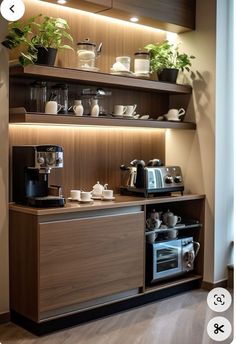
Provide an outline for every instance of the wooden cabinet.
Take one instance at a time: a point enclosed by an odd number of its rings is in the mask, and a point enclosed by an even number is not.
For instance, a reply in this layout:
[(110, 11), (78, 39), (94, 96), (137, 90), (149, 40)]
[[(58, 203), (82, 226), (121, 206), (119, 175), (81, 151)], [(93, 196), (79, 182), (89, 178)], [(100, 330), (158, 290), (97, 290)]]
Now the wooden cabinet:
[(114, 299), (119, 298), (118, 293), (135, 290), (136, 295), (144, 284), (143, 265), (144, 255), (144, 213), (139, 206), (140, 211), (135, 210), (115, 212), (111, 210), (108, 215), (96, 216), (85, 214), (79, 219), (72, 216), (68, 219), (59, 221), (45, 221), (40, 217), (11, 211), (10, 222), (10, 253), (11, 287), (11, 309), (35, 321), (49, 317), (69, 312), (82, 307), (81, 303), (91, 301), (90, 306), (95, 304), (90, 300), (98, 300), (112, 295)]
[(123, 18), (121, 19), (127, 18), (128, 21), (131, 16), (136, 16), (141, 19), (139, 23), (168, 30), (178, 32), (195, 28), (195, 0), (149, 0), (145, 1), (139, 0), (132, 0), (128, 1), (120, 0), (114, 0), (112, 5), (112, 9), (107, 12), (119, 13)]
[[(157, 28), (178, 33), (193, 30), (195, 29), (195, 0), (148, 0), (144, 1), (140, 0), (131, 0), (127, 1), (123, 0), (98, 0), (94, 1), (78, 0), (69, 0), (66, 6), (95, 13), (101, 13), (103, 15), (124, 20), (129, 21), (131, 16), (137, 16), (139, 19), (139, 24), (146, 25)], [(55, 3), (55, 0), (47, 0), (47, 2)]]
[[(199, 287), (203, 276), (204, 238), (204, 209), (205, 199), (204, 195), (185, 195), (172, 197), (160, 197), (147, 199), (127, 196), (117, 196), (115, 202), (96, 201), (93, 205), (82, 205), (70, 204), (63, 208), (52, 208), (38, 209), (12, 204), (10, 210), (10, 304), (13, 320), (29, 329), (40, 333), (44, 333), (95, 318), (140, 305), (169, 295)], [(162, 213), (168, 209), (185, 219), (198, 220), (198, 225), (187, 225), (179, 230), (178, 238), (191, 237), (200, 243), (201, 247), (194, 265), (194, 270), (182, 276), (158, 282), (152, 285), (145, 283), (145, 268), (149, 262), (145, 260), (145, 219), (154, 208)]]

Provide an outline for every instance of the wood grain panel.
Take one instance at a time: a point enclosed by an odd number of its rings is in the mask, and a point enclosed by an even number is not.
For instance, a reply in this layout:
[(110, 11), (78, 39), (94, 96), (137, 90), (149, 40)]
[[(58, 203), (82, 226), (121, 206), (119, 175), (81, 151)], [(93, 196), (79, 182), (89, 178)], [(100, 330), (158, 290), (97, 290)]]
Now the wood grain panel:
[(99, 180), (102, 184), (108, 183), (110, 188), (114, 189), (117, 194), (121, 183), (121, 172), (119, 168), (120, 164), (127, 164), (135, 158), (142, 159), (147, 162), (151, 159), (158, 158), (165, 162), (165, 132), (161, 130), (143, 129), (84, 127), (84, 128), (45, 126), (26, 125), (24, 126), (10, 126), (10, 154), (12, 145), (38, 144), (58, 144), (64, 146), (64, 169), (52, 170), (49, 176), (49, 183), (62, 185), (64, 197), (69, 197), (70, 190), (77, 188), (87, 190), (91, 190), (93, 185)]
[[(66, 5), (67, 7), (76, 8), (83, 11), (86, 11), (94, 13), (102, 11), (111, 7), (111, 0), (95, 0), (91, 1), (83, 0), (71, 0), (66, 3)], [(54, 4), (57, 2), (54, 0), (48, 0), (45, 2), (48, 2)]]
[[(64, 6), (54, 5), (45, 2), (35, 1), (33, 5), (31, 0), (25, 0), (26, 8), (26, 12), (24, 18), (34, 16), (40, 13), (55, 17), (61, 17), (67, 20), (71, 29), (70, 32), (74, 38), (74, 43), (75, 50), (77, 42), (89, 37), (91, 41), (98, 43), (103, 42), (102, 54), (97, 60), (97, 65), (102, 72), (110, 72), (111, 67), (115, 61), (115, 57), (124, 55), (133, 57), (135, 52), (149, 43), (161, 41), (166, 38), (166, 33), (162, 31), (138, 26), (130, 23), (125, 23), (101, 16), (71, 9)], [(77, 56), (76, 52), (64, 50), (59, 52), (56, 66), (71, 67), (77, 67)], [(17, 58), (18, 51), (11, 51), (10, 58), (13, 59)]]
[(40, 229), (40, 311), (41, 313), (54, 309), (58, 309), (81, 302), (143, 286), (143, 246), (144, 216), (142, 211), (134, 214), (121, 215), (55, 222), (45, 223), (39, 225)]
[(145, 2), (141, 0), (131, 0), (127, 1), (123, 0), (113, 0), (112, 9), (107, 10), (102, 14), (119, 18), (127, 21), (132, 16), (137, 16), (139, 19), (139, 23), (142, 24), (163, 29), (168, 31), (181, 32), (187, 31), (195, 28), (195, 0), (146, 0)]
[(36, 216), (10, 211), (10, 227), (9, 242), (10, 264), (10, 308), (30, 319), (37, 321), (38, 319), (38, 240), (37, 233)]

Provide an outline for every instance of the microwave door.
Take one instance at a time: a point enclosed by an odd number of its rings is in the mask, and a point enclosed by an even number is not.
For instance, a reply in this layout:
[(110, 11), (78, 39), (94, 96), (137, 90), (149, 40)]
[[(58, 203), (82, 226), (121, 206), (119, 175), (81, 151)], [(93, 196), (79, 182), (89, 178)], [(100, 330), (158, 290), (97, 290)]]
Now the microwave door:
[(181, 241), (177, 240), (173, 241), (170, 241), (162, 243), (158, 243), (153, 245), (153, 279), (155, 280), (171, 276), (178, 274), (182, 272), (181, 245)]

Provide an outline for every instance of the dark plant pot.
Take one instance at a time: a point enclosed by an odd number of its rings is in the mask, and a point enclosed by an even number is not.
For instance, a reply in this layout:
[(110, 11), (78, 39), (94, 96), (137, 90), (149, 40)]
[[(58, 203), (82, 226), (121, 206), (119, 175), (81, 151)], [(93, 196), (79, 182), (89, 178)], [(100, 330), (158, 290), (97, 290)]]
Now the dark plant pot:
[(54, 66), (57, 53), (57, 49), (55, 48), (49, 48), (45, 49), (44, 47), (36, 47), (38, 51), (36, 64), (52, 66)]
[(177, 78), (179, 69), (169, 68), (165, 68), (159, 73), (158, 74), (158, 80), (161, 81), (165, 82), (176, 83)]

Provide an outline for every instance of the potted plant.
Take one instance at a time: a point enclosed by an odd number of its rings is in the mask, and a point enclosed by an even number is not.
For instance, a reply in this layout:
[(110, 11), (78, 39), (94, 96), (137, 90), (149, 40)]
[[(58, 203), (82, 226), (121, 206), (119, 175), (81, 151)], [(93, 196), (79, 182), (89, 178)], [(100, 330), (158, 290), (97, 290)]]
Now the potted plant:
[(150, 44), (145, 47), (150, 53), (150, 63), (152, 72), (157, 72), (158, 77), (159, 81), (165, 81), (175, 83), (178, 75), (179, 70), (183, 71), (185, 70), (190, 71), (191, 63), (191, 59), (195, 58), (194, 56), (190, 56), (185, 53), (179, 53), (179, 45), (174, 46), (172, 43), (171, 45), (167, 39), (163, 42), (154, 44)]
[(69, 27), (65, 19), (45, 16), (40, 15), (31, 18), (24, 24), (18, 21), (9, 24), (9, 32), (2, 44), (9, 49), (13, 49), (20, 46), (23, 51), (20, 52), (19, 61), (22, 66), (35, 63), (52, 66), (54, 65), (58, 49), (73, 49), (71, 46), (63, 43), (65, 39), (73, 43), (73, 38), (67, 31)]

